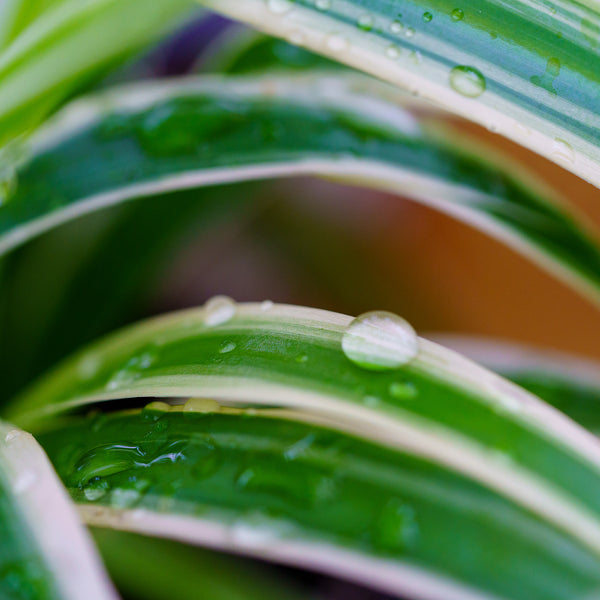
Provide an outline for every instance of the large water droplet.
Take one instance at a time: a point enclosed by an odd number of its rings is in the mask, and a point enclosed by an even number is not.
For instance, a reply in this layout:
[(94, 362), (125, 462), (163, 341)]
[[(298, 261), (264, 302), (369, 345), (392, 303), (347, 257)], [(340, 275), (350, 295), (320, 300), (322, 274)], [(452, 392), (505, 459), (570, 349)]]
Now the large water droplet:
[(400, 317), (392, 313), (381, 311), (372, 311), (364, 314), (354, 319), (342, 336), (342, 349), (349, 360), (366, 369), (379, 371), (398, 368), (412, 360), (418, 352), (418, 338), (412, 326)]
[(224, 296), (215, 296), (206, 302), (204, 309), (204, 321), (207, 326), (215, 326), (220, 325), (228, 321), (234, 317), (236, 310), (236, 304), (231, 298)]
[(484, 76), (476, 68), (460, 65), (453, 68), (450, 73), (450, 83), (452, 88), (457, 92), (464, 96), (471, 98), (475, 98), (481, 95), (486, 90), (486, 82)]

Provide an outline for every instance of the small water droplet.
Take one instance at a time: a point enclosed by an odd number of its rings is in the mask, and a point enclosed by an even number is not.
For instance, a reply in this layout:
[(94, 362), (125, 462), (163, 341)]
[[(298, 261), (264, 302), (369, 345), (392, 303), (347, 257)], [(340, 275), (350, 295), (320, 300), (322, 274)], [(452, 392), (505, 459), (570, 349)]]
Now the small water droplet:
[(388, 391), (392, 397), (403, 400), (415, 398), (418, 394), (417, 388), (413, 383), (409, 382), (394, 382), (389, 385)]
[(236, 348), (236, 344), (232, 342), (224, 342), (221, 346), (219, 350), (219, 353), (224, 354), (232, 352)]
[(486, 82), (484, 76), (476, 68), (460, 65), (453, 68), (450, 73), (450, 83), (452, 88), (457, 92), (464, 96), (471, 98), (475, 98), (481, 95), (486, 90)]
[(372, 15), (367, 13), (360, 16), (357, 21), (357, 27), (362, 30), (367, 32), (372, 30), (374, 25), (374, 19)]
[(20, 437), (23, 432), (21, 430), (14, 428), (16, 429), (12, 429), (5, 434), (5, 436), (4, 440), (6, 443), (10, 443), (19, 437)]
[(171, 407), (169, 404), (161, 401), (152, 401), (146, 405), (143, 409), (143, 411), (148, 412), (161, 413), (165, 413), (170, 411)]
[(433, 17), (433, 15), (432, 13), (427, 11), (428, 12), (424, 12), (422, 17), (424, 21), (428, 23), (432, 21)]
[(289, 0), (267, 0), (268, 9), (272, 12), (276, 14), (284, 14), (290, 11), (293, 7), (293, 3)]
[(316, 0), (315, 5), (317, 9), (324, 11), (329, 10), (331, 7), (331, 0)]
[(270, 310), (274, 307), (274, 303), (270, 300), (266, 300), (262, 302), (260, 306), (260, 310), (265, 312)]
[(296, 362), (301, 363), (306, 363), (308, 360), (308, 356), (305, 354), (301, 354), (303, 355), (298, 355), (296, 358)]
[(342, 349), (348, 359), (359, 366), (371, 370), (385, 370), (397, 368), (409, 362), (418, 354), (418, 339), (414, 330), (404, 319), (392, 313), (381, 311), (372, 311), (364, 314), (354, 319), (342, 336)]
[(560, 75), (561, 63), (558, 58), (552, 57), (547, 62), (545, 72), (541, 75), (531, 76), (530, 81), (535, 85), (541, 87), (555, 96), (557, 93), (554, 87), (555, 79)]
[(327, 46), (332, 52), (339, 53), (347, 50), (349, 45), (347, 39), (342, 36), (338, 34), (332, 34), (327, 37)]
[(124, 509), (133, 507), (140, 501), (141, 495), (139, 491), (134, 489), (127, 489), (117, 488), (112, 491), (111, 496), (111, 505), (116, 508)]
[(398, 59), (400, 55), (400, 50), (398, 46), (394, 45), (391, 45), (386, 48), (386, 56), (391, 59), (394, 60)]
[(415, 31), (414, 28), (410, 27), (408, 27), (405, 31), (405, 36), (408, 37), (412, 37), (415, 35)]
[(403, 29), (403, 25), (401, 21), (397, 20), (394, 20), (390, 25), (390, 30), (393, 34), (397, 34), (401, 33)]
[(551, 156), (555, 159), (561, 162), (571, 164), (575, 163), (575, 154), (570, 144), (564, 140), (559, 138), (555, 138), (552, 145)]
[(0, 206), (8, 202), (15, 192), (17, 188), (17, 176), (16, 169), (11, 165), (3, 167), (0, 167)]
[(98, 500), (106, 495), (107, 491), (108, 491), (107, 486), (89, 486), (84, 489), (84, 495), (87, 500), (92, 502)]
[(454, 8), (451, 13), (451, 17), (452, 21), (457, 22), (463, 20), (464, 16), (464, 14), (463, 10), (459, 8)]
[(219, 412), (221, 408), (220, 404), (216, 401), (212, 399), (206, 398), (190, 398), (185, 404), (183, 408), (183, 412), (189, 412), (206, 413)]
[(204, 323), (208, 326), (215, 326), (220, 325), (232, 319), (236, 312), (236, 304), (231, 298), (224, 296), (215, 296), (206, 302), (204, 306)]

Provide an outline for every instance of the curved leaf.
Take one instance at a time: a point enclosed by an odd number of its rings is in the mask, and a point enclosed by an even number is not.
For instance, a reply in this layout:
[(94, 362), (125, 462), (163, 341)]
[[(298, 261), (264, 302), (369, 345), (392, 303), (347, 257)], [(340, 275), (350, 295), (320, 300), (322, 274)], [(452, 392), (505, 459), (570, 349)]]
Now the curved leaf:
[(475, 337), (450, 335), (435, 335), (433, 339), (446, 346), (472, 359), (530, 391), (596, 434), (600, 434), (600, 364), (596, 361), (561, 352), (537, 349), (514, 343)]
[(0, 146), (20, 134), (37, 125), (81, 86), (110, 65), (137, 50), (177, 24), (193, 7), (192, 0), (157, 0), (150, 3), (143, 0), (64, 0), (45, 7), (41, 15), (35, 11), (31, 22), (0, 55)]
[[(351, 363), (342, 350), (341, 341), (352, 319), (324, 311), (269, 304), (237, 304), (217, 298), (200, 310), (179, 312), (126, 329), (72, 359), (11, 405), (8, 413), (14, 421), (30, 427), (52, 415), (92, 403), (125, 398), (203, 396), (233, 403), (284, 406), (315, 414), (337, 428), (435, 462), (477, 480), (569, 532), (600, 553), (600, 521), (596, 516), (600, 508), (600, 451), (594, 437), (533, 396), (453, 353), (422, 339), (417, 356), (403, 367), (378, 373)], [(390, 347), (373, 342), (384, 358)]]
[(450, 600), (505, 598), (519, 600), (580, 598), (599, 587), (598, 554), (590, 552), (546, 521), (463, 476), (410, 452), (396, 451), (302, 421), (302, 416), (284, 411), (240, 411), (196, 412), (194, 399), (181, 410), (166, 410), (155, 403), (140, 411), (71, 418), (39, 435), (85, 519), (92, 524), (170, 537), (340, 575), (402, 596)]
[(80, 600), (86, 598), (97, 600), (116, 600), (116, 597), (96, 556), (95, 551), (71, 504), (44, 453), (32, 436), (4, 423), (0, 423), (0, 596), (8, 600)]
[(316, 2), (312, 0), (200, 0), (203, 5), (279, 37), (284, 37), (298, 44), (413, 91), (453, 112), (482, 124), (553, 160), (595, 184), (600, 185), (600, 77), (595, 66), (600, 58), (600, 12), (596, 3), (570, 0), (533, 1), (468, 0), (457, 5), (454, 1), (327, 0)]
[[(600, 285), (600, 254), (595, 242), (564, 210), (549, 202), (508, 174), (457, 148), (448, 135), (420, 127), (414, 117), (386, 99), (388, 88), (374, 87), (362, 78), (332, 78), (326, 80), (271, 78), (260, 80), (199, 78), (180, 83), (136, 86), (72, 106), (55, 125), (34, 140), (34, 157), (20, 170), (15, 193), (0, 209), (0, 252), (4, 252), (38, 233), (78, 215), (134, 197), (159, 194), (171, 190), (240, 180), (308, 174), (319, 175), (406, 195), (455, 216), (506, 242), (555, 274), (597, 299)], [(365, 86), (380, 97), (364, 94)]]

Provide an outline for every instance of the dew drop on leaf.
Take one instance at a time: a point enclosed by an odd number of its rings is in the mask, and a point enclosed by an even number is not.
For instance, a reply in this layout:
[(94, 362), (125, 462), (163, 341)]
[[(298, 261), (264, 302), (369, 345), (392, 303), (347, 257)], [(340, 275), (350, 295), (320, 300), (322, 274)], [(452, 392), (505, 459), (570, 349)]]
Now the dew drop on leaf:
[(416, 387), (410, 382), (394, 382), (390, 384), (390, 385), (388, 390), (391, 396), (397, 399), (406, 400), (415, 398), (418, 394)]
[(460, 65), (454, 67), (450, 73), (450, 85), (455, 91), (466, 97), (475, 98), (481, 95), (486, 90), (486, 82), (484, 76), (476, 68)]
[(457, 22), (463, 20), (464, 16), (464, 14), (463, 10), (459, 8), (454, 8), (451, 13), (451, 17), (452, 21)]
[(400, 317), (392, 313), (381, 311), (367, 312), (354, 319), (342, 336), (342, 349), (347, 358), (357, 365), (369, 370), (381, 371), (398, 368), (409, 362), (418, 354), (418, 337), (410, 324)]
[(390, 45), (386, 50), (386, 56), (391, 59), (394, 60), (398, 59), (400, 55), (400, 49), (395, 45)]
[(215, 296), (206, 302), (204, 309), (204, 323), (208, 326), (215, 326), (220, 325), (228, 321), (235, 316), (236, 308), (236, 304), (231, 298), (224, 296)]
[(432, 21), (433, 17), (432, 13), (427, 11), (428, 12), (424, 12), (422, 17), (423, 19), (423, 21), (427, 22), (427, 23)]
[(220, 404), (216, 401), (212, 399), (206, 398), (190, 398), (185, 404), (183, 408), (183, 412), (193, 412), (202, 413), (219, 412), (221, 408)]
[(390, 31), (395, 34), (400, 34), (403, 29), (403, 24), (398, 20), (394, 20), (390, 25)]
[(374, 17), (370, 14), (367, 13), (360, 16), (357, 21), (357, 27), (362, 30), (367, 32), (372, 30), (374, 25)]
[(419, 533), (419, 527), (413, 509), (409, 506), (397, 499), (392, 499), (385, 506), (381, 512), (374, 526), (372, 534), (374, 544), (378, 548), (389, 551), (402, 551), (414, 546), (418, 539)]
[(316, 0), (316, 1), (315, 5), (317, 9), (325, 11), (325, 10), (329, 10), (331, 7), (331, 0)]

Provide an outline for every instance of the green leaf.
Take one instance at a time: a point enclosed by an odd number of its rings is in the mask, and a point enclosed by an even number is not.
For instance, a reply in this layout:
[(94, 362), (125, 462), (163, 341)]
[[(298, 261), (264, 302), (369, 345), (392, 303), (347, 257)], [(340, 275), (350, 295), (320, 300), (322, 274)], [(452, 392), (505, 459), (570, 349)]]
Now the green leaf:
[[(12, 404), (7, 413), (17, 423), (36, 428), (48, 417), (92, 403), (128, 398), (200, 396), (240, 404), (282, 406), (314, 415), (317, 421), (404, 452), (409, 452), (478, 481), (566, 531), (595, 552), (600, 552), (600, 524), (597, 516), (600, 509), (600, 453), (595, 437), (525, 391), (435, 344), (411, 336), (410, 329), (386, 313), (358, 321), (363, 331), (349, 330), (352, 319), (336, 313), (268, 303), (235, 305), (231, 300), (216, 298), (202, 309), (172, 314), (134, 326), (104, 340), (66, 363)], [(397, 361), (418, 345), (418, 354), (401, 367)], [(378, 336), (381, 331), (388, 332), (381, 341)]]
[(86, 598), (97, 600), (116, 600), (116, 596), (97, 558), (91, 542), (45, 454), (31, 435), (0, 422), (0, 596), (7, 600), (79, 600)]
[(438, 335), (433, 338), (440, 343), (472, 359), (530, 391), (596, 434), (600, 434), (600, 365), (596, 361), (561, 352), (531, 348), (520, 344), (467, 336)]
[(424, 3), (411, 0), (264, 0), (201, 0), (201, 4), (278, 37), (289, 39), (300, 45), (410, 90), (455, 113), (486, 126), (554, 161), (595, 184), (600, 184), (600, 79), (596, 66), (600, 58), (600, 11), (595, 3), (560, 0), (533, 3), (522, 0), (506, 3), (496, 0), (467, 0), (459, 4), (450, 0), (432, 0)]
[(18, 172), (16, 190), (0, 210), (0, 251), (7, 251), (38, 233), (84, 213), (131, 198), (232, 181), (307, 174), (318, 175), (404, 195), (451, 214), (504, 241), (556, 275), (597, 300), (600, 283), (600, 252), (589, 234), (562, 209), (510, 174), (510, 170), (496, 168), (457, 147), (451, 134), (418, 123), (412, 114), (395, 105), (402, 96), (362, 78), (331, 77), (324, 80), (305, 78), (267, 78), (260, 80), (207, 78), (193, 79), (180, 83), (134, 86), (76, 104), (33, 141), (34, 155)]
[[(346, 577), (394, 594), (444, 600), (506, 598), (521, 600), (582, 598), (600, 585), (599, 556), (542, 517), (461, 474), (409, 449), (394, 450), (303, 421), (301, 414), (282, 411), (239, 411), (216, 408), (218, 412), (196, 412), (197, 400), (167, 411), (155, 403), (142, 410), (69, 418), (41, 433), (39, 437), (88, 524), (170, 537)], [(488, 462), (489, 470), (499, 469), (498, 462)]]
[[(103, 73), (108, 67), (134, 52), (174, 27), (193, 7), (191, 0), (157, 0), (150, 3), (143, 0), (61, 0), (50, 7), (43, 3), (27, 18), (31, 22), (0, 55), (0, 145), (36, 126), (71, 95), (92, 79)], [(30, 8), (22, 8), (26, 13)]]

